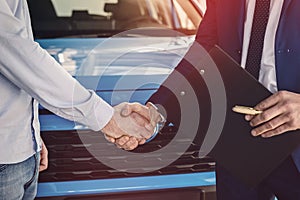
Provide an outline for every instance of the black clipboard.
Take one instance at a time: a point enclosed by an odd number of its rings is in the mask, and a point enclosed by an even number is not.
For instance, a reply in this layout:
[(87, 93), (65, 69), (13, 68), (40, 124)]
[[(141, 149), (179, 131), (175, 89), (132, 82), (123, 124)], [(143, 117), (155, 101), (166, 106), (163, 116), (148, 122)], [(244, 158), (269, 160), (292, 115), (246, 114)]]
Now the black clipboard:
[(255, 186), (265, 178), (284, 160), (295, 150), (300, 143), (300, 131), (294, 131), (270, 138), (253, 137), (250, 133), (251, 129), (249, 122), (245, 121), (243, 114), (237, 114), (231, 110), (234, 105), (241, 105), (254, 106), (262, 100), (271, 95), (269, 91), (247, 72), (243, 68), (221, 49), (216, 46), (209, 53), (219, 70), (223, 79), (226, 91), (227, 99), (227, 110), (225, 124), (221, 136), (213, 149), (209, 154), (211, 156), (222, 166), (239, 179), (250, 186)]

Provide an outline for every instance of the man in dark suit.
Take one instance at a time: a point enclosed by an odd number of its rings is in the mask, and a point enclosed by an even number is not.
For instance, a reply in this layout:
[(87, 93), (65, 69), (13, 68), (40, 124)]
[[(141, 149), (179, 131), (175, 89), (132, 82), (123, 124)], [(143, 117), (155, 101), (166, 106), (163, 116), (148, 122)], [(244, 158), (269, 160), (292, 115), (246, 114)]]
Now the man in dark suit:
[[(256, 137), (262, 137), (267, 138), (282, 134), (290, 134), (286, 131), (300, 129), (300, 123), (300, 13), (299, 15), (300, 4), (300, 0), (207, 0), (207, 10), (203, 20), (200, 25), (196, 38), (196, 42), (200, 44), (208, 51), (215, 45), (219, 46), (239, 63), (274, 94), (254, 107), (264, 112), (254, 117), (246, 115), (245, 118), (253, 128), (251, 134)], [(260, 200), (274, 199), (275, 195), (279, 199), (300, 199), (300, 146), (291, 155), (262, 182), (256, 188), (250, 188), (229, 173), (228, 171), (217, 164), (216, 170), (217, 178), (217, 193), (218, 199), (233, 200)], [(192, 67), (183, 59), (176, 69), (176, 70), (186, 76), (192, 85), (203, 84), (200, 76), (194, 75)], [(167, 95), (167, 90), (162, 87), (149, 100), (164, 104), (164, 99), (170, 99)], [(179, 116), (168, 114), (168, 121), (179, 121)], [(177, 103), (168, 101), (166, 106), (166, 110), (172, 110), (169, 105)], [(202, 95), (203, 91), (196, 91), (198, 95)], [(171, 81), (172, 75), (166, 80)]]
[[(266, 138), (275, 136), (293, 130), (300, 128), (300, 55), (300, 29), (299, 16), (300, 1), (296, 0), (212, 0), (207, 1), (207, 12), (199, 28), (196, 39), (207, 51), (217, 44), (229, 54), (274, 94), (270, 97), (258, 104), (255, 108), (264, 112), (256, 117), (247, 116), (245, 117), (253, 128), (251, 133), (253, 136)], [(300, 147), (275, 170), (256, 188), (249, 188), (234, 177), (228, 172), (220, 166), (217, 166), (217, 191), (218, 199), (226, 199), (230, 200), (237, 199), (249, 200), (260, 199), (273, 199), (275, 194), (280, 199), (300, 199)]]

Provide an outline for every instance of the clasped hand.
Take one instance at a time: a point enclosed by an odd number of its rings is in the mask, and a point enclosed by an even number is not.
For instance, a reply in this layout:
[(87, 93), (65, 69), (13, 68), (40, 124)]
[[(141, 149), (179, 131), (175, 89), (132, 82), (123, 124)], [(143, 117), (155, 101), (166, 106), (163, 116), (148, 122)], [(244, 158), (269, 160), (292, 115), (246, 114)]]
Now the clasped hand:
[(135, 149), (138, 145), (142, 145), (154, 134), (156, 125), (160, 122), (164, 120), (161, 114), (158, 112), (156, 107), (151, 103), (147, 103), (146, 106), (142, 105), (138, 103), (122, 103), (114, 106), (114, 114), (112, 118), (109, 122), (101, 131), (105, 134), (105, 138), (109, 141), (115, 144), (120, 148), (127, 150), (131, 150)]

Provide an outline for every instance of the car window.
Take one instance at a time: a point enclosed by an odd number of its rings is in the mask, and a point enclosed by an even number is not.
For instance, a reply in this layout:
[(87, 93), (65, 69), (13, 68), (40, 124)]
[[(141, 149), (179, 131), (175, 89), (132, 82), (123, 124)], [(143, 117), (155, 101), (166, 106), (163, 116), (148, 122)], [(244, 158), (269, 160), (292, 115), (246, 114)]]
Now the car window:
[(46, 38), (63, 37), (83, 35), (93, 37), (105, 37), (110, 36), (125, 30), (143, 27), (150, 27), (167, 28), (180, 31), (190, 35), (195, 33), (198, 26), (202, 18), (201, 13), (190, 0), (27, 0), (29, 6), (34, 34), (36, 38)]
[(193, 3), (188, 3), (184, 0), (174, 0), (174, 6), (177, 13), (177, 16), (180, 24), (178, 25), (177, 29), (182, 29), (193, 30), (197, 29), (198, 26), (201, 21), (201, 17), (197, 11), (198, 10), (195, 10), (193, 5), (191, 4)]
[(106, 1), (100, 0), (88, 0), (88, 4), (86, 0), (72, 0), (72, 2), (64, 0), (50, 0), (53, 4), (56, 14), (59, 17), (71, 17), (73, 12), (74, 11), (78, 11), (82, 10), (83, 11), (87, 11), (90, 15), (94, 15), (107, 16), (107, 17), (111, 16), (111, 13), (103, 11), (106, 3), (110, 3), (114, 4), (118, 3), (118, 0), (104, 0)]

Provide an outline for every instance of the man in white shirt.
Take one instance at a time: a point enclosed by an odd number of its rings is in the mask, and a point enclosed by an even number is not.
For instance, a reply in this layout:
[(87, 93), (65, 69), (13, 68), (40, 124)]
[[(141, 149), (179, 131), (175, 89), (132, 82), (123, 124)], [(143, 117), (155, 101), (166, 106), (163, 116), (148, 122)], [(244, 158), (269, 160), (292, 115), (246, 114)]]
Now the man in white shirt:
[[(86, 89), (71, 76), (44, 50), (33, 40), (29, 14), (26, 0), (0, 0), (0, 92), (1, 96), (0, 109), (0, 199), (34, 199), (36, 192), (38, 171), (47, 168), (47, 150), (40, 137), (40, 130), (38, 118), (38, 102), (42, 104), (45, 108), (62, 117), (86, 125), (94, 131), (101, 131), (108, 137), (111, 142), (115, 142), (119, 147), (130, 150), (145, 142), (153, 134), (155, 125), (161, 118), (156, 109), (149, 104), (143, 106), (137, 103), (123, 103), (113, 107), (109, 105), (93, 92)], [(40, 159), (42, 165), (39, 167)], [(41, 159), (39, 153), (41, 150)]]

